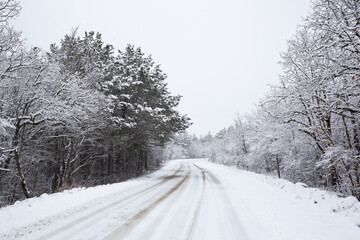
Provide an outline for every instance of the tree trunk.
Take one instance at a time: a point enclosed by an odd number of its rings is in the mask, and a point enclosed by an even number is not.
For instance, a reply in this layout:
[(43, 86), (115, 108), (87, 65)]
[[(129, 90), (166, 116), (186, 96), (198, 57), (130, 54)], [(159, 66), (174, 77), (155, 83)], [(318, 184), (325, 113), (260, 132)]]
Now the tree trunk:
[(23, 174), (22, 168), (20, 160), (20, 156), (18, 150), (16, 150), (14, 154), (14, 157), (16, 165), (18, 176), (20, 180), (20, 185), (23, 193), (26, 198), (31, 198), (32, 196), (31, 192), (28, 188), (26, 184), (25, 176)]
[(280, 160), (277, 154), (276, 157), (276, 161), (277, 169), (278, 177), (281, 178), (280, 167)]

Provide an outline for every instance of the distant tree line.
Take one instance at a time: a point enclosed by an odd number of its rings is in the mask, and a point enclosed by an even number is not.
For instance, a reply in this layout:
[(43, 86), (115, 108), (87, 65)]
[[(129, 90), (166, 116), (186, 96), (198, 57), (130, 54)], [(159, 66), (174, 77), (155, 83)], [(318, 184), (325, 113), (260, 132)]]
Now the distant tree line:
[[(356, 0), (317, 0), (312, 2), (312, 11), (297, 30), (296, 34), (288, 43), (288, 48), (281, 56), (281, 64), (283, 68), (283, 73), (278, 84), (272, 86), (266, 97), (262, 100), (256, 112), (239, 117), (232, 126), (221, 131), (212, 138), (208, 138), (203, 148), (212, 161), (227, 164), (236, 165), (241, 168), (259, 172), (272, 173), (295, 182), (303, 182), (311, 186), (321, 187), (335, 191), (345, 195), (352, 195), (360, 199), (360, 40), (360, 2)], [(193, 144), (200, 144), (203, 139), (197, 139)]]
[(103, 43), (100, 33), (88, 32), (80, 38), (75, 31), (63, 38), (59, 44), (52, 44), (49, 51), (45, 52), (36, 47), (29, 49), (21, 39), (21, 35), (8, 22), (18, 15), (20, 10), (19, 2), (13, 0), (0, 1), (0, 207), (18, 200), (77, 186), (87, 186), (117, 182), (140, 174), (144, 171), (159, 167), (163, 159), (164, 146), (170, 140), (174, 133), (185, 130), (189, 124), (188, 116), (179, 114), (176, 109), (181, 97), (171, 95), (165, 82), (166, 77), (159, 65), (155, 64), (151, 56), (147, 56), (139, 49), (129, 44), (124, 51), (115, 51), (113, 46)]

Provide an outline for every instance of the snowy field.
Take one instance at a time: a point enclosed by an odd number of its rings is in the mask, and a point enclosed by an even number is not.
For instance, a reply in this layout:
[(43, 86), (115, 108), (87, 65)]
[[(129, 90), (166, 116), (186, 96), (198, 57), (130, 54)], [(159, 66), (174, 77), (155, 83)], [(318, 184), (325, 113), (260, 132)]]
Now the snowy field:
[(206, 160), (175, 160), (169, 162), (160, 170), (150, 175), (120, 183), (89, 188), (80, 188), (49, 195), (45, 194), (39, 197), (18, 202), (13, 205), (0, 209), (0, 239), (40, 240), (61, 239), (71, 240), (120, 239), (154, 239), (168, 240), (172, 239), (225, 240), (237, 239), (298, 240), (329, 240), (333, 239), (360, 240), (360, 204), (354, 197), (340, 198), (333, 193), (311, 188), (306, 188), (301, 184), (294, 184), (290, 182), (210, 163)]

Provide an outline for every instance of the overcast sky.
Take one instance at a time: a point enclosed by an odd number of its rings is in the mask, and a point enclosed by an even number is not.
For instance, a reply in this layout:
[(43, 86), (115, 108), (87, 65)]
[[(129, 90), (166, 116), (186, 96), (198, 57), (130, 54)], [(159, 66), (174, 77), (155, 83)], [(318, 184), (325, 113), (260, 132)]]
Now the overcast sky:
[(203, 136), (209, 131), (214, 134), (232, 123), (238, 113), (242, 114), (252, 111), (255, 105), (268, 89), (267, 85), (278, 81), (278, 76), (281, 72), (281, 67), (276, 63), (280, 60), (279, 53), (286, 49), (286, 41), (295, 33), (297, 25), (309, 10), (309, 0), (143, 0), (21, 0), (22, 10), (20, 16), (13, 22), (17, 30), (21, 30), (29, 45), (48, 49), (51, 43), (58, 43), (63, 36), (78, 26), (82, 36), (84, 31), (97, 31), (102, 33), (104, 41), (122, 50), (129, 43), (141, 47), (146, 54), (152, 54), (156, 63), (160, 64), (167, 75), (170, 92), (184, 96), (178, 111), (188, 114), (193, 123), (188, 132)]

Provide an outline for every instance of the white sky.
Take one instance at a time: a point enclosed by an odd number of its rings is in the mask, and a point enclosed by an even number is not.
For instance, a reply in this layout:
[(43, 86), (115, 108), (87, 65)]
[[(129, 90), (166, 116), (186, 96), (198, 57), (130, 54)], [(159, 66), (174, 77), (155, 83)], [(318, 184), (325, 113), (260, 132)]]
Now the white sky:
[(122, 51), (128, 43), (141, 47), (146, 54), (152, 54), (156, 63), (161, 65), (168, 78), (169, 88), (173, 94), (179, 94), (183, 96), (179, 111), (188, 114), (194, 124), (190, 127), (189, 132), (199, 135), (203, 135), (210, 131), (213, 134), (233, 123), (237, 113), (249, 113), (268, 89), (267, 84), (276, 83), (282, 68), (276, 63), (280, 60), (279, 53), (286, 49), (286, 41), (295, 33), (297, 25), (309, 10), (309, 0), (126, 0), (20, 0), (23, 10), (14, 23), (17, 30), (23, 31), (23, 37), (27, 38), (30, 45), (48, 49), (51, 43), (59, 43), (61, 38), (79, 25), (79, 32), (82, 36), (84, 31), (97, 31), (102, 33), (104, 41), (113, 45)]

